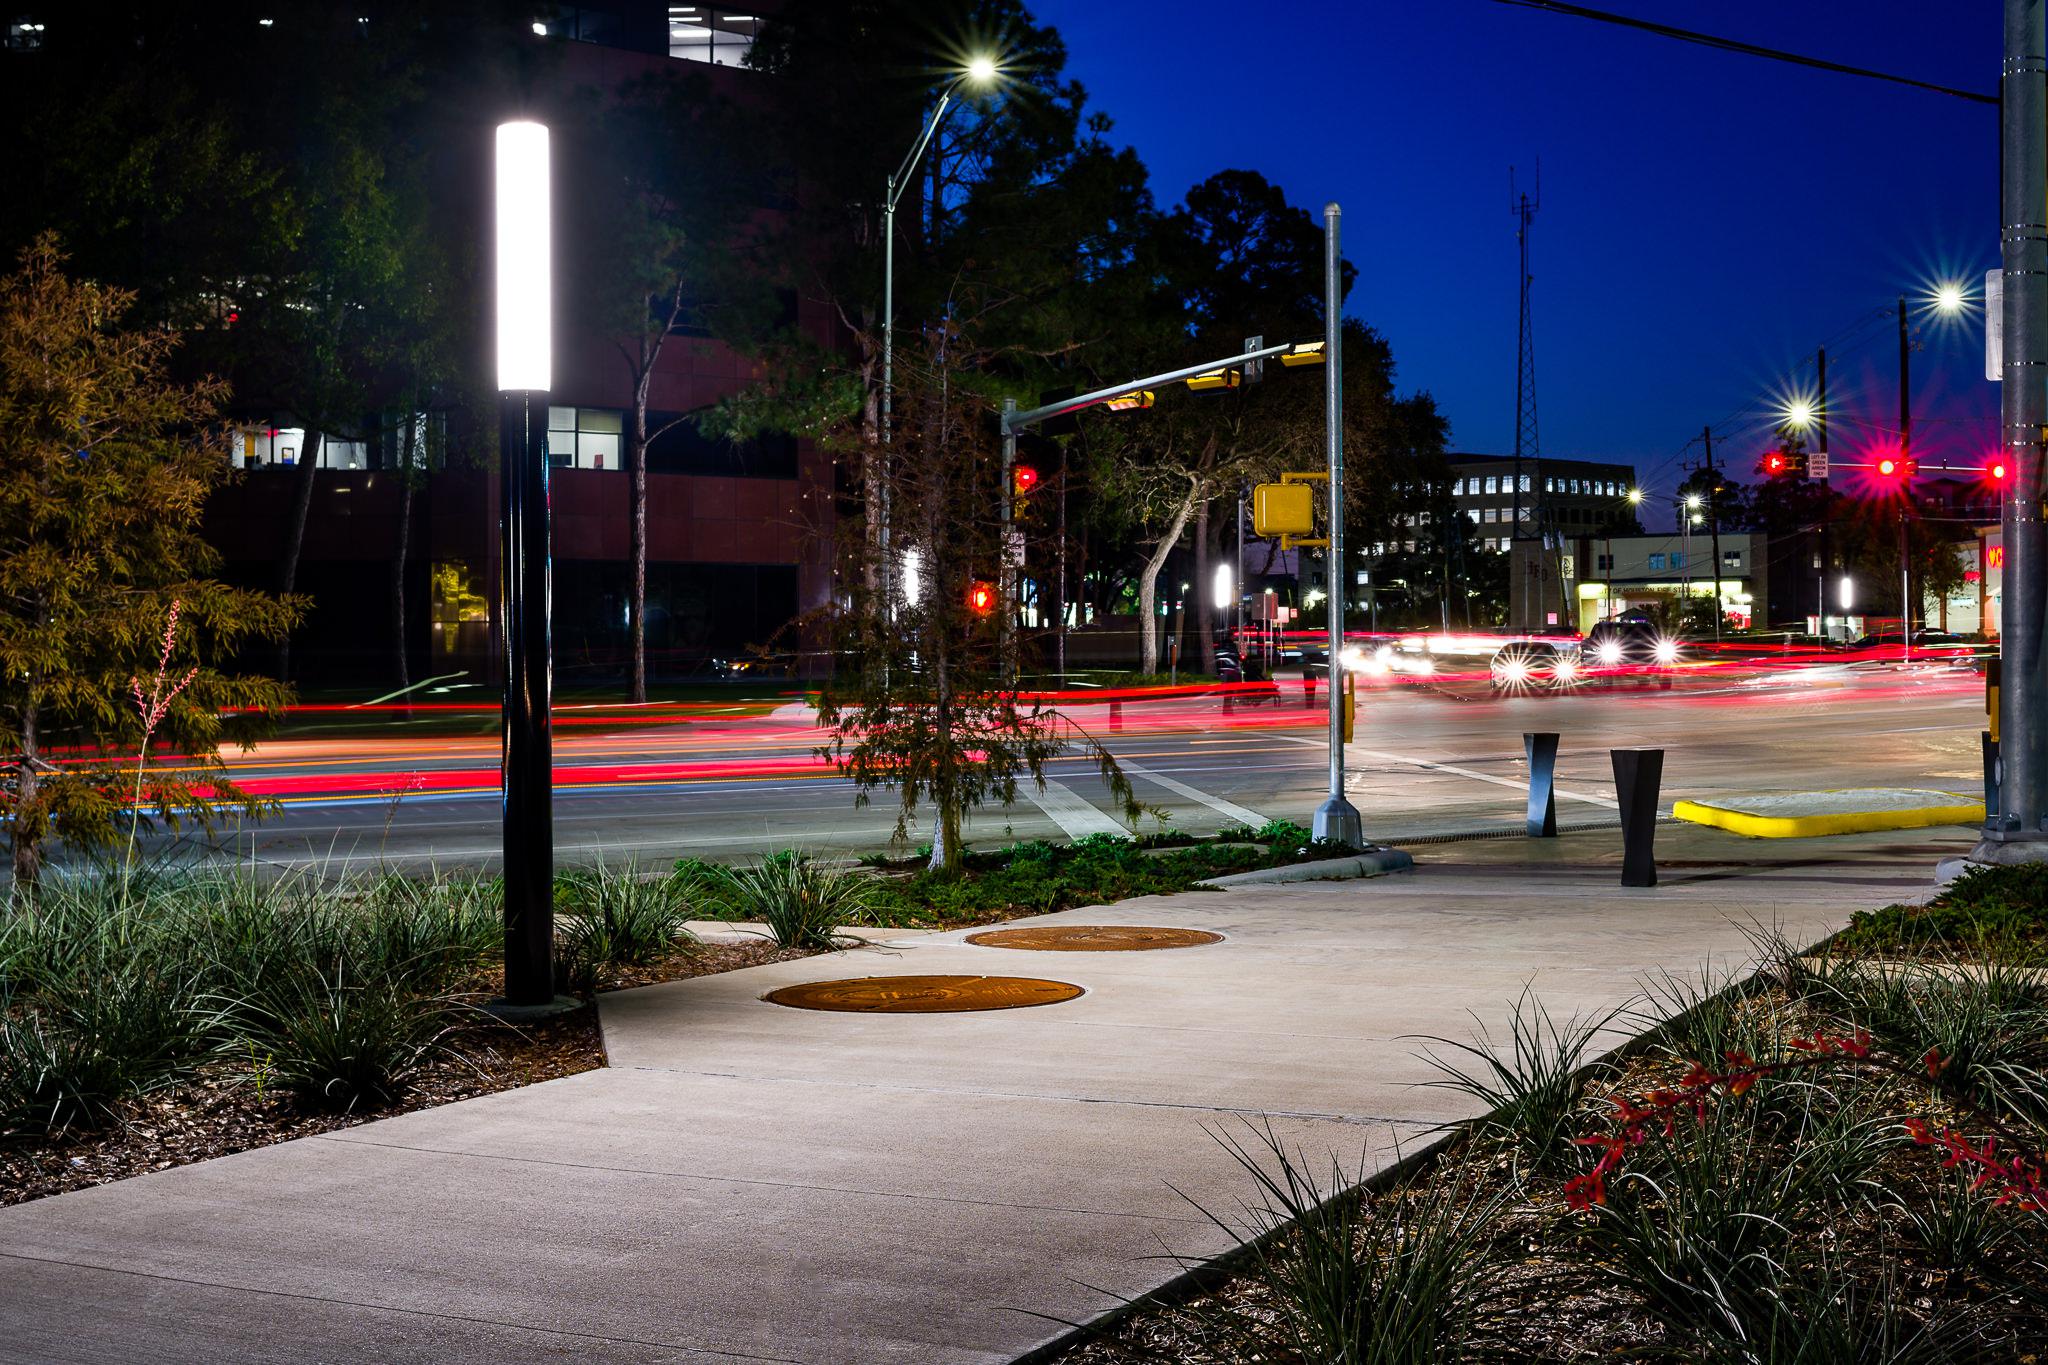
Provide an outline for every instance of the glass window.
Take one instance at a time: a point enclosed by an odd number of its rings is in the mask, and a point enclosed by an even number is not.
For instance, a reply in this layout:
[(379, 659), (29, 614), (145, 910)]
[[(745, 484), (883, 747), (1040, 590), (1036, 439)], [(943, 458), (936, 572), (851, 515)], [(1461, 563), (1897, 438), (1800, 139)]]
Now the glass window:
[(1485, 523), (1493, 523), (1499, 521), (1499, 509), (1491, 508), (1487, 508), (1484, 512), (1483, 516)]
[(1666, 556), (1662, 553), (1651, 553), (1648, 557), (1648, 568), (1653, 571), (1662, 571), (1666, 566)]
[(1487, 494), (1493, 494), (1497, 491), (1496, 487), (1497, 479), (1493, 476), (1485, 477), (1484, 486), (1484, 492)]
[(623, 411), (610, 409), (551, 406), (549, 410), (548, 439), (549, 463), (555, 467), (612, 470), (622, 468)]
[(1742, 560), (1742, 552), (1738, 550), (1728, 550), (1723, 553), (1724, 565), (1731, 567), (1740, 567)]
[(752, 13), (711, 8), (706, 6), (669, 4), (667, 11), (670, 56), (675, 59), (730, 66), (742, 66), (760, 29), (760, 18)]
[(1675, 570), (1684, 568), (1686, 564), (1686, 556), (1684, 552), (1674, 552), (1669, 555), (1670, 567)]
[(1531, 491), (1532, 478), (1528, 475), (1521, 475), (1519, 481), (1519, 491), (1526, 493)]

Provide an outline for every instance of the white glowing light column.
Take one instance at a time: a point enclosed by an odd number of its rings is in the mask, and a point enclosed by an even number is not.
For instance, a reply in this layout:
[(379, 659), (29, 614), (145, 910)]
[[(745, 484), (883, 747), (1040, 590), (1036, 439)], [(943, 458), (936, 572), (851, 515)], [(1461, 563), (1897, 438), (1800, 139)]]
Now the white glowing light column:
[(551, 567), (546, 426), (551, 376), (551, 202), (548, 128), (536, 122), (503, 123), (496, 130), (495, 183), (496, 342), (501, 424), (501, 551), (500, 622), (503, 645), (502, 788), (505, 949), (504, 1006), (511, 1011), (549, 1009), (555, 1000), (552, 943)]

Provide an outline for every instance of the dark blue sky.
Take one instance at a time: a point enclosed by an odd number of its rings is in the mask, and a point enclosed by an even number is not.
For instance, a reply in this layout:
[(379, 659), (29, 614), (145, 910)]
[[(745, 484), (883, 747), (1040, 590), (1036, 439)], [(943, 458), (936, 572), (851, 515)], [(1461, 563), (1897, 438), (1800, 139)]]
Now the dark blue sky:
[[(1729, 463), (1746, 473), (1762, 450), (1765, 402), (1828, 341), (1836, 459), (1896, 428), (1896, 328), (1889, 319), (1856, 320), (1949, 274), (1969, 279), (1974, 299), (1997, 258), (1997, 109), (1903, 87), (1705, 49), (1612, 26), (1478, 0), (1305, 0), (1267, 7), (1217, 0), (1037, 0), (1034, 11), (1066, 36), (1072, 73), (1149, 165), (1162, 207), (1219, 168), (1257, 168), (1312, 211), (1333, 197), (1344, 206), (1345, 252), (1361, 271), (1348, 307), (1391, 339), (1404, 387), (1431, 390), (1453, 426), (1453, 449), (1501, 453), (1513, 449), (1517, 253), (1507, 179), (1511, 163), (1528, 180), (1540, 156), (1542, 204), (1533, 235), (1534, 312), (1543, 453), (1631, 460), (1653, 492), (1673, 487), (1683, 447), (1711, 422)], [(1996, 92), (2001, 39), (1997, 0), (1723, 0), (1711, 5), (1599, 0), (1609, 10), (1969, 89)], [(1926, 348), (1914, 354), (1915, 446), (1923, 464), (1976, 457), (1996, 443), (1997, 386), (1982, 379), (1982, 307), (1961, 325), (1918, 322)]]

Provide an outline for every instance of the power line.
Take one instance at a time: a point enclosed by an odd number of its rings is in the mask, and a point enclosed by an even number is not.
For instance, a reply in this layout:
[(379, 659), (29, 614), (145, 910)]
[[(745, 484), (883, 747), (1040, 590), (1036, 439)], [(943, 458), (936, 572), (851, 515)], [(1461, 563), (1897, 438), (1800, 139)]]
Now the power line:
[(1609, 23), (1716, 49), (1834, 72), (1889, 82), (1969, 101), (1998, 106), (1999, 96), (1956, 88), (1871, 69), (1863, 68), (1735, 40), (1554, 0), (1494, 0), (1498, 3)]

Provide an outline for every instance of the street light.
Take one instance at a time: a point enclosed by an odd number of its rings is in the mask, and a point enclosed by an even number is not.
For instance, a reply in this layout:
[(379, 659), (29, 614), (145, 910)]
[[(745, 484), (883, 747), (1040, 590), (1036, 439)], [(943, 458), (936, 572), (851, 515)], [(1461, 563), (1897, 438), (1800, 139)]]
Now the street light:
[(501, 768), (505, 934), (504, 1011), (513, 1014), (551, 1011), (555, 1002), (552, 959), (553, 913), (550, 597), (547, 419), (551, 372), (551, 210), (549, 129), (540, 123), (513, 120), (497, 127), (495, 152), (496, 340), (501, 446), (501, 627), (504, 673)]
[[(879, 441), (884, 445), (890, 444), (893, 411), (894, 221), (898, 203), (924, 153), (950, 109), (954, 95), (963, 83), (985, 88), (1000, 74), (997, 62), (988, 55), (973, 57), (966, 66), (946, 87), (898, 170), (889, 177), (886, 188), (883, 227), (885, 263), (883, 311), (884, 348)], [(893, 613), (895, 584), (891, 581), (889, 546), (890, 500), (886, 471), (877, 470), (879, 509), (879, 526), (875, 532), (881, 557), (882, 591), (886, 611)]]

